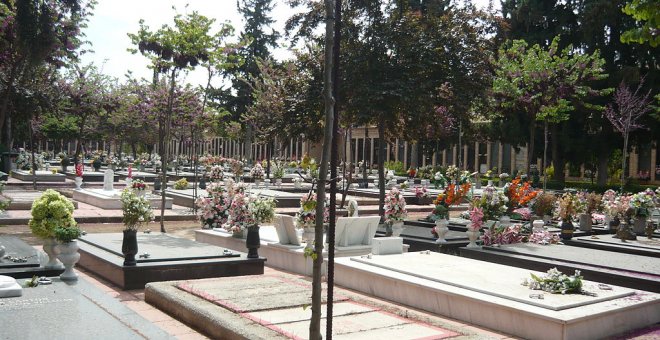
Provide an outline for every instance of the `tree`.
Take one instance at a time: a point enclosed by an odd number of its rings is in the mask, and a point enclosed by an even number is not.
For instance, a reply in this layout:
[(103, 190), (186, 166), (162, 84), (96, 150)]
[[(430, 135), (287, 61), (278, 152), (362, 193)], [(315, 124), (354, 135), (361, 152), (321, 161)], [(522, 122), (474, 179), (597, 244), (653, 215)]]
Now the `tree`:
[(530, 47), (524, 40), (514, 40), (509, 48), (501, 47), (495, 66), (495, 77), (493, 81), (493, 92), (496, 108), (501, 114), (511, 118), (511, 112), (524, 112), (527, 116), (529, 124), (529, 139), (527, 173), (529, 173), (529, 164), (534, 157), (536, 121), (543, 121), (545, 134), (544, 157), (544, 168), (546, 159), (548, 124), (560, 122), (569, 119), (568, 112), (572, 111), (576, 102), (582, 106), (594, 109), (598, 108), (585, 101), (591, 96), (607, 94), (608, 90), (596, 90), (590, 87), (591, 82), (605, 78), (602, 68), (604, 62), (597, 52), (590, 55), (586, 54), (574, 53), (571, 45), (559, 51), (559, 38), (555, 37), (547, 50), (537, 44)]
[(93, 8), (94, 1), (61, 0), (57, 1), (35, 0), (37, 1), (0, 1), (0, 48), (3, 52), (0, 56), (0, 133), (6, 146), (11, 148), (11, 122), (13, 117), (20, 114), (15, 108), (23, 98), (19, 95), (25, 87), (38, 72), (39, 68), (50, 65), (54, 68), (59, 68), (68, 62), (77, 60), (77, 50), (81, 44), (81, 29), (85, 27), (86, 21)]
[(620, 84), (614, 95), (614, 104), (616, 104), (616, 110), (613, 104), (609, 104), (605, 111), (605, 115), (617, 131), (622, 134), (624, 141), (622, 153), (621, 193), (625, 184), (625, 176), (627, 157), (627, 151), (629, 134), (634, 131), (644, 127), (638, 122), (644, 115), (652, 110), (651, 89), (644, 95), (640, 93), (643, 83), (643, 79), (633, 93), (624, 82)]
[[(169, 82), (168, 102), (165, 120), (159, 127), (159, 148), (163, 164), (161, 176), (162, 183), (167, 183), (167, 165), (170, 159), (169, 148), (166, 143), (170, 140), (174, 100), (174, 92), (176, 87), (177, 77), (182, 70), (193, 69), (202, 62), (207, 61), (211, 53), (217, 48), (217, 34), (211, 34), (212, 27), (215, 21), (195, 12), (184, 15), (177, 14), (174, 18), (174, 28), (166, 24), (156, 31), (151, 31), (149, 27), (144, 24), (144, 20), (140, 20), (140, 28), (137, 34), (128, 34), (132, 42), (138, 48), (128, 50), (135, 54), (139, 50), (141, 54), (150, 58), (155, 74), (166, 74)], [(161, 193), (162, 204), (161, 211), (161, 231), (165, 232), (164, 223), (165, 189)]]
[(643, 44), (647, 42), (649, 43), (651, 47), (657, 47), (660, 43), (660, 3), (656, 0), (632, 0), (631, 2), (627, 3), (623, 9), (624, 13), (631, 16), (641, 24), (641, 27), (640, 27), (626, 31), (621, 37), (621, 41), (625, 43), (636, 43)]

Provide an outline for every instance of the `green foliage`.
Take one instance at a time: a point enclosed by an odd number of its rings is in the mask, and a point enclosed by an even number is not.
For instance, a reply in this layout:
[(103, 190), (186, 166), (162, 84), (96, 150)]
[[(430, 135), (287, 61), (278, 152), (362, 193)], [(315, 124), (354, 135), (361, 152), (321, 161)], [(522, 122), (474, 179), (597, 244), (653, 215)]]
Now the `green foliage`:
[(406, 169), (404, 164), (400, 161), (386, 161), (384, 164), (384, 168), (389, 170), (393, 170), (395, 174), (406, 174)]
[(72, 227), (57, 227), (54, 231), (54, 235), (55, 239), (62, 243), (68, 243), (81, 236), (82, 232), (76, 225)]
[(174, 189), (179, 190), (183, 190), (187, 189), (189, 184), (186, 178), (181, 178), (174, 183)]
[(55, 229), (58, 227), (69, 228), (78, 226), (72, 215), (74, 210), (73, 204), (65, 197), (52, 189), (48, 189), (37, 199), (33, 202), (31, 210), (32, 218), (29, 220), (28, 225), (35, 236), (45, 239), (50, 238), (55, 236)]
[(632, 17), (641, 24), (641, 27), (629, 30), (623, 33), (620, 38), (622, 42), (643, 44), (648, 42), (652, 48), (660, 45), (660, 3), (656, 0), (633, 0), (626, 4), (622, 11)]

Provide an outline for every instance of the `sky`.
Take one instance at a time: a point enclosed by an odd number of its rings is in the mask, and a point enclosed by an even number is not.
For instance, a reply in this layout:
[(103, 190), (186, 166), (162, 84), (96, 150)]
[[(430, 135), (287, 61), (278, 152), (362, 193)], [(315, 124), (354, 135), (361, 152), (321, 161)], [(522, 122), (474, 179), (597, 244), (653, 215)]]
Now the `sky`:
[[(81, 61), (85, 64), (92, 63), (101, 69), (103, 73), (122, 80), (129, 69), (135, 77), (151, 79), (151, 73), (147, 67), (149, 62), (147, 58), (138, 53), (134, 55), (126, 50), (133, 47), (126, 33), (137, 33), (140, 19), (144, 19), (146, 25), (155, 30), (165, 24), (174, 25), (172, 20), (176, 12), (185, 13), (195, 11), (210, 18), (216, 19), (216, 23), (229, 22), (235, 27), (237, 37), (243, 27), (242, 16), (237, 12), (236, 0), (99, 0), (85, 30), (86, 39), (92, 44), (91, 49), (95, 52), (84, 55)], [(276, 6), (270, 16), (277, 20), (273, 27), (276, 31), (283, 32), (285, 20), (298, 11), (292, 9), (281, 0), (275, 0)], [(183, 81), (194, 85), (205, 84), (205, 72), (200, 69), (187, 75)], [(285, 48), (280, 48), (272, 52), (275, 58), (281, 60), (290, 57), (291, 53)], [(479, 7), (488, 5), (488, 0), (473, 0)], [(220, 79), (214, 84), (219, 85)], [(284, 40), (280, 44), (287, 44)]]

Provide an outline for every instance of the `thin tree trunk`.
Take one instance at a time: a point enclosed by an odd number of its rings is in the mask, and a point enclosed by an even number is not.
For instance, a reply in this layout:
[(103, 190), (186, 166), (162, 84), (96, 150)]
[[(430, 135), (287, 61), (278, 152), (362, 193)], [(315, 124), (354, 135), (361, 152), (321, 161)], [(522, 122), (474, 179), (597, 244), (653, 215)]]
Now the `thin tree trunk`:
[(316, 222), (314, 251), (315, 255), (313, 266), (312, 303), (312, 314), (309, 329), (309, 338), (312, 340), (318, 340), (322, 339), (320, 324), (322, 311), (321, 309), (322, 291), (321, 273), (323, 261), (323, 224), (325, 193), (325, 186), (328, 170), (328, 163), (330, 156), (333, 132), (334, 110), (333, 86), (332, 84), (334, 28), (335, 21), (334, 14), (334, 0), (325, 0), (326, 20), (325, 45), (324, 86), (323, 90), (325, 106), (325, 124), (322, 155), (320, 164), (319, 175), (319, 180), (317, 188)]
[[(168, 105), (163, 142), (164, 147), (162, 151), (163, 156), (161, 157), (163, 164), (167, 164), (169, 157), (169, 147), (167, 147), (167, 142), (170, 137), (170, 128), (173, 111), (174, 91), (175, 87), (176, 67), (171, 72), (171, 82), (168, 100)], [(160, 225), (162, 234), (166, 232), (164, 224), (164, 216), (166, 196), (165, 194), (166, 190), (165, 189), (167, 185), (167, 166), (162, 166), (161, 173), (162, 178), (161, 183), (162, 183), (161, 190), (161, 204)]]
[(624, 191), (625, 182), (625, 178), (627, 155), (628, 138), (628, 134), (626, 132), (624, 135), (624, 143), (622, 155), (622, 171), (620, 181), (621, 179), (620, 188), (620, 192), (623, 193)]
[(564, 165), (565, 165), (563, 157), (559, 149), (559, 128), (558, 124), (554, 124), (551, 128), (552, 135), (553, 137), (551, 141), (552, 157), (552, 161), (554, 170), (554, 174), (553, 179), (563, 184), (565, 182), (564, 169)]
[(385, 135), (385, 125), (384, 116), (381, 112), (379, 119), (378, 125), (379, 137), (380, 142), (379, 145), (379, 160), (378, 164), (379, 188), (379, 216), (381, 216), (381, 221), (384, 217), (385, 186), (384, 162), (382, 161), (385, 157), (386, 150)]
[[(597, 185), (601, 186), (605, 186), (607, 184), (608, 176), (608, 170), (609, 154), (607, 150), (602, 150), (597, 154), (598, 170), (597, 181)], [(600, 148), (603, 149), (605, 148)]]
[(542, 167), (541, 172), (543, 175), (543, 189), (545, 192), (546, 188), (547, 181), (547, 177), (545, 174), (545, 169), (547, 166), (547, 158), (548, 136), (548, 124), (547, 119), (544, 123), (544, 142), (543, 159), (543, 163)]

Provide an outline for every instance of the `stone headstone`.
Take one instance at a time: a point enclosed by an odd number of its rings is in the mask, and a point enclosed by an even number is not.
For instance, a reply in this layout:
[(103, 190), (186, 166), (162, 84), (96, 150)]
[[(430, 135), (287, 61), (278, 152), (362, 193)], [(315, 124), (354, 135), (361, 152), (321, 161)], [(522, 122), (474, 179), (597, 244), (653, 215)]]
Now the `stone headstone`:
[(300, 246), (300, 241), (297, 235), (296, 231), (293, 217), (287, 215), (275, 214), (275, 225), (276, 231), (278, 235), (279, 243), (285, 245), (293, 245)]
[(381, 237), (373, 239), (372, 248), (372, 255), (380, 255), (403, 254), (403, 239), (400, 237)]
[(112, 191), (114, 190), (113, 186), (114, 178), (114, 171), (111, 169), (107, 169), (104, 174), (104, 182), (103, 189), (106, 191)]
[(341, 217), (337, 219), (336, 230), (337, 240), (337, 244), (342, 247), (362, 245), (371, 245), (373, 237), (374, 237), (380, 220), (380, 216), (368, 216), (366, 217)]
[(356, 200), (349, 200), (347, 208), (348, 216), (349, 217), (357, 217), (359, 216), (358, 209), (358, 204)]

